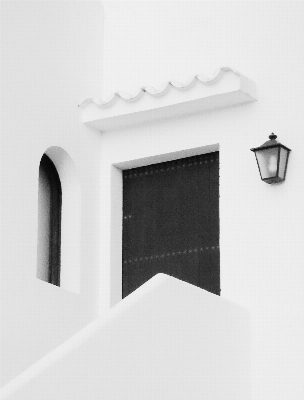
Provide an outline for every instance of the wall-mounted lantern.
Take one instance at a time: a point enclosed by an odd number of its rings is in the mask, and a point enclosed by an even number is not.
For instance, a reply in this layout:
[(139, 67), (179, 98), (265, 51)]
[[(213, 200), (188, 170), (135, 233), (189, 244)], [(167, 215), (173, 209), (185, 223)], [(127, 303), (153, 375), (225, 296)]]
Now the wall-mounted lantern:
[(289, 154), (291, 150), (276, 140), (277, 136), (272, 133), (269, 137), (270, 140), (267, 141), (259, 147), (251, 149), (255, 154), (259, 169), (261, 178), (263, 181), (269, 184), (283, 182), (285, 179)]

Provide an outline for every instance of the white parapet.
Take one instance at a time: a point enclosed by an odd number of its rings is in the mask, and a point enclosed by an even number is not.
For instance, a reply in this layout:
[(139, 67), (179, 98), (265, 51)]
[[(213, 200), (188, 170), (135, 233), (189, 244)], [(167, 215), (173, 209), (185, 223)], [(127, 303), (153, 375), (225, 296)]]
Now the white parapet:
[(82, 101), (79, 105), (81, 112), (82, 121), (89, 126), (101, 131), (123, 128), (132, 125), (163, 119), (198, 113), (205, 111), (239, 105), (254, 101), (256, 100), (256, 90), (254, 82), (244, 76), (237, 71), (228, 67), (222, 67), (210, 78), (206, 78), (201, 75), (197, 75), (191, 78), (184, 84), (172, 81), (164, 83), (160, 88), (156, 89), (152, 87), (144, 87), (137, 90), (133, 95), (126, 93), (118, 92), (113, 94), (109, 99), (105, 101), (95, 98), (88, 98)]
[(211, 400), (250, 400), (249, 319), (248, 311), (219, 297), (187, 283), (163, 274), (158, 274), (111, 309), (106, 317), (97, 319), (9, 383), (2, 389), (2, 399), (19, 400), (29, 399), (34, 400), (120, 400), (124, 399), (141, 400), (183, 400), (187, 399), (196, 400), (206, 399)]

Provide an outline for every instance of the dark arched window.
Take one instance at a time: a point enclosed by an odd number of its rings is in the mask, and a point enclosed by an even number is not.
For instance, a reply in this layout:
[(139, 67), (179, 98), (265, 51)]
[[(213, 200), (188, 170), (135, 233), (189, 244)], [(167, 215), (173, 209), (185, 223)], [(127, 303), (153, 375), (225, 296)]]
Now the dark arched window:
[(39, 195), (38, 204), (39, 208), (38, 223), (38, 264), (37, 277), (54, 285), (60, 286), (61, 242), (61, 220), (62, 198), (62, 191), (60, 178), (55, 166), (50, 158), (45, 153), (41, 159), (39, 170)]

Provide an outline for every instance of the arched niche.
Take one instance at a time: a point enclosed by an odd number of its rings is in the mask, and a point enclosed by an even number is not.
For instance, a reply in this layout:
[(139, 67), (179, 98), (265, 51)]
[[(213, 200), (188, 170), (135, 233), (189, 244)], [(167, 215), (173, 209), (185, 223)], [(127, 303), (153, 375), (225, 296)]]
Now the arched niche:
[[(61, 208), (60, 247), (60, 277), (57, 286), (76, 293), (80, 292), (80, 235), (81, 213), (81, 194), (78, 176), (75, 165), (72, 159), (64, 149), (54, 146), (48, 148), (42, 156), (41, 163), (48, 158), (53, 165), (57, 172), (60, 180), (62, 196)], [(48, 282), (56, 284), (49, 279), (50, 272), (46, 271), (47, 259), (50, 259), (49, 253), (51, 248), (48, 244), (50, 241), (50, 231), (49, 227), (50, 221), (47, 210), (50, 210), (48, 202), (52, 201), (51, 191), (52, 187), (48, 184), (45, 176), (45, 170), (40, 167), (39, 182), (38, 238), (37, 267), (37, 277)]]

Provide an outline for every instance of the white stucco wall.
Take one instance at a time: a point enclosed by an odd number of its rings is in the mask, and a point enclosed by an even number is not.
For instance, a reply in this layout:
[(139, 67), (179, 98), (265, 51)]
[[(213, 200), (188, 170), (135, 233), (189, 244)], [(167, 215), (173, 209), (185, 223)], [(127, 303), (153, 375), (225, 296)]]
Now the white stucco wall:
[(97, 319), (4, 387), (2, 392), (3, 400), (43, 399), (48, 400), (62, 399), (67, 400), (99, 399), (116, 400), (124, 399), (141, 400), (155, 399), (164, 400), (170, 399), (179, 400), (200, 400), (205, 398), (209, 400), (250, 400), (250, 337), (249, 312), (233, 303), (193, 286), (163, 274), (159, 274), (110, 310), (105, 316)]
[[(80, 329), (99, 313), (98, 284), (96, 277), (101, 265), (99, 239), (102, 224), (99, 218), (99, 202), (102, 186), (99, 175), (100, 163), (100, 135), (88, 129), (78, 120), (78, 101), (89, 93), (100, 94), (102, 81), (103, 21), (103, 9), (100, 1), (72, 2), (23, 2), (5, 2), (1, 3), (1, 113), (1, 187), (2, 191), (1, 228), (2, 238), (1, 253), (1, 341), (2, 384), (11, 379)], [(46, 150), (60, 172), (63, 188), (63, 228), (62, 277), (66, 284), (59, 288), (36, 278), (37, 267), (38, 191), (38, 175), (40, 159)], [(71, 160), (62, 164), (61, 151)], [(65, 223), (68, 210), (70, 222)], [(77, 184), (81, 189), (77, 196)]]
[[(104, 98), (114, 90), (123, 90), (132, 93), (140, 86), (160, 86), (163, 81), (174, 79), (183, 82), (191, 75), (201, 73), (210, 74), (222, 64), (234, 67), (256, 82), (258, 91), (258, 102), (241, 107), (144, 127), (128, 131), (103, 134), (104, 164), (116, 162), (218, 143), (220, 147), (220, 210), (221, 277), (222, 296), (245, 306), (252, 312), (252, 353), (253, 399), (298, 399), (304, 397), (303, 370), (303, 339), (304, 329), (303, 314), (304, 296), (302, 287), (304, 278), (302, 263), (304, 256), (303, 204), (304, 196), (300, 175), (302, 170), (301, 148), (303, 141), (301, 134), (304, 124), (302, 97), (304, 86), (302, 78), (302, 65), (304, 60), (303, 35), (304, 2), (158, 2), (146, 4), (135, 2), (121, 7), (109, 6), (115, 16), (106, 18), (105, 67)], [(253, 153), (248, 150), (265, 142), (271, 132), (276, 133), (280, 141), (292, 149), (286, 180), (283, 185), (271, 186), (261, 182)]]
[[(1, 40), (3, 57), (1, 91), (2, 102), (1, 149), (2, 317), (2, 382), (6, 382), (70, 336), (118, 300), (119, 294), (114, 287), (119, 278), (119, 269), (111, 268), (119, 262), (119, 253), (110, 251), (113, 244), (113, 229), (119, 227), (119, 218), (114, 211), (120, 204), (120, 198), (111, 196), (119, 185), (120, 169), (111, 165), (172, 152), (218, 145), (220, 152), (220, 213), (221, 277), (222, 297), (235, 302), (250, 310), (252, 321), (252, 398), (269, 400), (298, 399), (304, 397), (303, 372), (304, 301), (302, 260), (304, 255), (302, 226), (304, 193), (301, 186), (301, 151), (304, 116), (302, 109), (302, 65), (304, 60), (303, 35), (304, 2), (155, 2), (106, 5), (104, 62), (102, 58), (102, 12), (100, 2), (89, 2), (69, 2), (2, 2)], [(200, 73), (210, 74), (222, 65), (234, 67), (256, 82), (259, 96), (257, 102), (234, 108), (100, 134), (80, 124), (77, 103), (88, 96), (106, 96), (115, 90), (134, 91), (141, 86), (156, 86), (169, 79), (186, 81), (189, 76)], [(36, 278), (37, 240), (38, 168), (41, 156), (51, 145), (63, 148), (73, 160), (81, 188), (81, 237), (80, 294), (50, 285)], [(283, 185), (271, 186), (261, 182), (254, 157), (249, 149), (263, 143), (271, 132), (277, 133), (279, 140), (292, 149), (286, 180)]]

